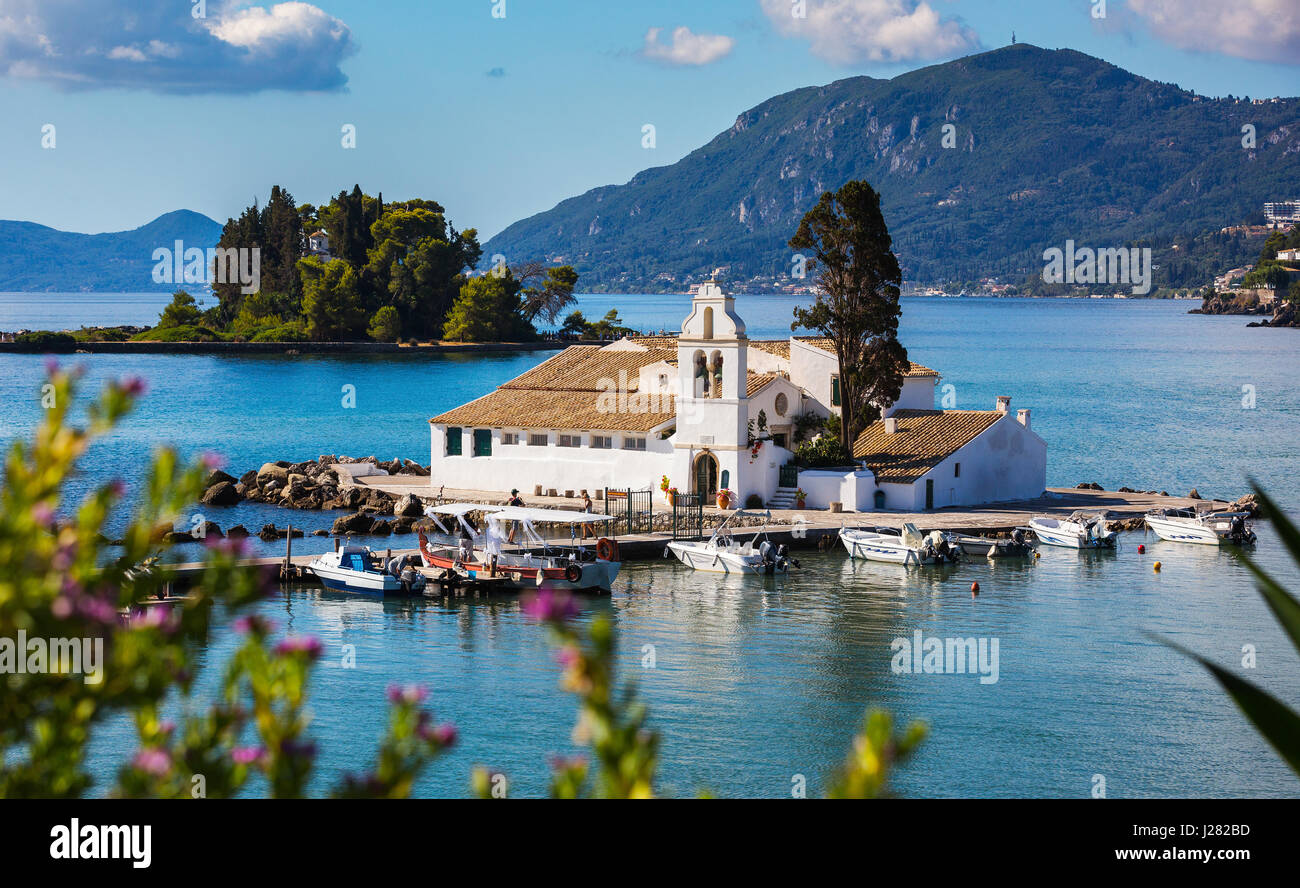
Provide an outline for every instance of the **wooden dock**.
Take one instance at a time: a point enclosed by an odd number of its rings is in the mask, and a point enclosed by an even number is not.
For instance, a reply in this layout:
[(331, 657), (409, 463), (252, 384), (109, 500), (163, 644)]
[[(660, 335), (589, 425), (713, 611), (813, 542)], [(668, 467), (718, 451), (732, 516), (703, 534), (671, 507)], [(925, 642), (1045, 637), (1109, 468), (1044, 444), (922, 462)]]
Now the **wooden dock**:
[[(888, 512), (832, 513), (822, 510), (774, 510), (766, 532), (774, 544), (784, 544), (793, 549), (830, 549), (842, 527), (877, 526), (899, 527), (911, 522), (924, 532), (933, 530), (998, 536), (1025, 525), (1033, 515), (1067, 515), (1076, 510), (1107, 512), (1112, 518), (1136, 522), (1151, 508), (1193, 508), (1197, 503), (1226, 507), (1224, 500), (1202, 500), (1150, 494), (1056, 488), (1037, 499), (971, 508), (950, 508), (921, 513)], [(318, 583), (308, 567), (316, 554), (293, 554), (290, 536), (283, 556), (246, 559), (243, 565), (265, 569), (283, 582)], [(502, 577), (461, 577), (450, 581), (442, 579), (439, 571), (424, 571), (431, 583), (426, 597), (490, 595), (502, 591)], [(671, 534), (663, 531), (617, 535), (621, 559), (626, 562), (662, 558)], [(172, 565), (172, 584), (177, 597), (204, 569), (201, 561)], [(490, 503), (500, 495), (489, 491), (445, 491), (445, 498)], [(419, 554), (417, 548), (374, 547), (388, 557)], [(734, 527), (732, 536), (743, 539), (762, 530), (757, 527)], [(410, 493), (420, 480), (394, 479), (392, 485)], [(567, 535), (549, 540), (558, 547), (572, 543)], [(560, 500), (562, 505), (572, 505), (566, 497), (542, 498)], [(533, 506), (553, 505), (533, 497)], [(356, 537), (356, 542), (367, 543), (367, 537)]]

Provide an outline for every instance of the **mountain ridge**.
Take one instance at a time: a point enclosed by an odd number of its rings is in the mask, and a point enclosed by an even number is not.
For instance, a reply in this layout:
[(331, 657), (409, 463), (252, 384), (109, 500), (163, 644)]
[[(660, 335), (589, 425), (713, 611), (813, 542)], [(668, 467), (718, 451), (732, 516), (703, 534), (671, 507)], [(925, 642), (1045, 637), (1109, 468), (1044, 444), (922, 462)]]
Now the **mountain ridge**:
[(172, 250), (176, 240), (181, 240), (186, 248), (197, 247), (205, 250), (216, 245), (223, 225), (203, 214), (185, 208), (165, 213), (134, 229), (93, 234), (64, 231), (37, 223), (17, 220), (0, 220), (0, 291), (21, 292), (144, 292), (175, 290), (175, 285), (155, 283), (152, 278), (153, 250), (162, 247)]
[[(1287, 199), (1300, 174), (1300, 99), (1254, 104), (1231, 98), (1211, 99), (1137, 75), (1081, 52), (1017, 44), (881, 79), (857, 76), (776, 95), (739, 114), (732, 126), (675, 163), (642, 170), (622, 185), (601, 185), (509, 226), (485, 243), (484, 256), (501, 253), (511, 262), (544, 259), (575, 264), (586, 290), (672, 289), (719, 266), (732, 266), (731, 277), (788, 277), (793, 253), (784, 243), (821, 192), (862, 177), (878, 188), (905, 275), (910, 281), (931, 283), (994, 276), (1030, 278), (1042, 271), (1041, 250), (1069, 239), (1101, 246), (1168, 244), (1238, 223), (1268, 200)], [(1254, 125), (1256, 148), (1244, 148), (1242, 125)], [(1164, 270), (1175, 276), (1180, 266), (1166, 261)]]

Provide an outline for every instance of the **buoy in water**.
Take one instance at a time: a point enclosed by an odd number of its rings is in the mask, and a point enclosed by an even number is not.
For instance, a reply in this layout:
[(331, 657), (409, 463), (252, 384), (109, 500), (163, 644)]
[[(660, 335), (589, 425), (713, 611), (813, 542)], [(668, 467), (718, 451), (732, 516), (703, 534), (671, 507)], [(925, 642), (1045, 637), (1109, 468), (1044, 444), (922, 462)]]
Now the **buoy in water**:
[(976, 581), (971, 583), (971, 592), (973, 596), (978, 595), (980, 590), (979, 582)]
[(1139, 544), (1138, 548), (1137, 549), (1138, 553), (1141, 554), (1145, 553), (1145, 548), (1144, 544)]
[(1034, 556), (1035, 560), (1040, 559), (1041, 557), (1041, 553), (1036, 551), (1035, 550)]
[(1157, 561), (1153, 565), (1154, 572), (1160, 572), (1161, 568), (1161, 562)]

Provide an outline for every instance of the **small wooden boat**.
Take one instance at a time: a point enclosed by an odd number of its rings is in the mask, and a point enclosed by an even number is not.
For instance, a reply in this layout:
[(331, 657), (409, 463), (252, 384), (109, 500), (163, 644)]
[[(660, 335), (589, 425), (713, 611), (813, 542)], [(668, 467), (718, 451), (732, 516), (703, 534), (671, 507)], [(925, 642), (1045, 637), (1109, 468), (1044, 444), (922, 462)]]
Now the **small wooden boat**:
[[(621, 566), (617, 542), (608, 536), (596, 539), (594, 552), (578, 544), (574, 530), (579, 525), (604, 523), (614, 520), (612, 516), (584, 512), (460, 503), (433, 506), (426, 509), (426, 514), (448, 538), (456, 537), (439, 519), (453, 517), (460, 533), (457, 544), (431, 542), (423, 532), (419, 533), (420, 555), (425, 568), (454, 574), (471, 580), (486, 578), (502, 580), (505, 588), (520, 590), (543, 588), (585, 592), (609, 592)], [(569, 524), (571, 545), (566, 546), (546, 541), (536, 529), (536, 524)], [(516, 549), (506, 550), (510, 524), (522, 530), (522, 541)], [(468, 520), (469, 512), (482, 512), (487, 526), (482, 532)]]
[(1023, 528), (1016, 528), (1009, 538), (995, 538), (982, 536), (955, 534), (949, 536), (949, 541), (960, 548), (965, 555), (988, 558), (1027, 557), (1035, 551)]

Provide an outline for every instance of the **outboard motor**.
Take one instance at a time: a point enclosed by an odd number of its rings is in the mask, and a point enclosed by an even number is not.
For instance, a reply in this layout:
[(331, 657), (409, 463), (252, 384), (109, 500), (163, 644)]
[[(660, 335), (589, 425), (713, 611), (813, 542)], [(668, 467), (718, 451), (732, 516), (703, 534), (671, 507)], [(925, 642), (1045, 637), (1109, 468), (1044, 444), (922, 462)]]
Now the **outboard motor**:
[(1019, 528), (1014, 528), (1010, 537), (1013, 542), (1017, 544), (1024, 544), (1025, 540), (1023, 531)]

